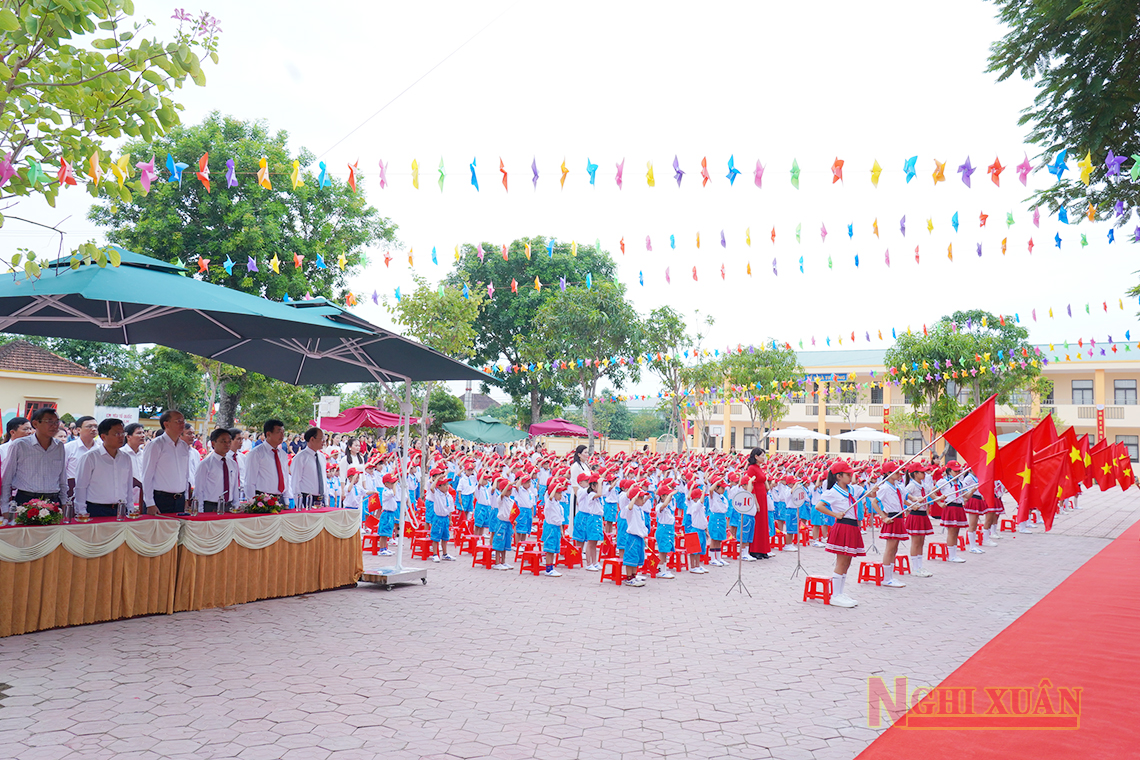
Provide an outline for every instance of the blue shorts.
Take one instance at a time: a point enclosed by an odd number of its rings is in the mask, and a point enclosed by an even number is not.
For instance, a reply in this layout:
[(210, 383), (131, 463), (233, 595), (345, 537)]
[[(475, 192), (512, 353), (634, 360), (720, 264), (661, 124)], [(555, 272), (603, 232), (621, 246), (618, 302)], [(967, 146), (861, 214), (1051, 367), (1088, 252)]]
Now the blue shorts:
[(470, 494), (461, 494), (459, 508), (461, 511), (469, 513), (473, 511), (474, 497), (474, 493)]
[(603, 522), (613, 523), (617, 520), (618, 512), (618, 506), (616, 502), (605, 501), (603, 508)]
[(476, 502), (474, 508), (474, 526), (478, 528), (487, 527), (490, 525), (490, 505), (482, 504)]
[(560, 551), (561, 545), (561, 525), (544, 523), (542, 535), (542, 546), (544, 552), (557, 555)]
[(615, 543), (616, 547), (619, 552), (624, 550), (629, 534), (628, 532), (627, 521), (623, 519), (619, 516), (616, 522), (616, 534)]
[(623, 565), (635, 567), (639, 567), (645, 563), (645, 539), (640, 536), (630, 534), (627, 538), (626, 546), (622, 561)]
[(396, 518), (398, 513), (394, 511), (382, 511), (379, 516), (378, 525), (378, 534), (382, 536), (391, 537), (395, 530)]
[(586, 535), (586, 521), (587, 515), (579, 510), (574, 517), (574, 523), (572, 533), (572, 539), (576, 542), (581, 543), (587, 540)]
[(799, 527), (799, 517), (798, 510), (793, 507), (786, 507), (783, 515), (785, 524), (785, 529), (788, 534), (798, 533)]
[(799, 519), (804, 520), (810, 520), (811, 515), (810, 514), (812, 510), (808, 501), (806, 500), (800, 505), (798, 515)]
[(511, 548), (512, 528), (510, 521), (499, 520), (496, 516), (496, 523), (493, 527), (492, 549), (495, 551), (506, 551)]
[(602, 541), (604, 538), (604, 533), (601, 515), (588, 514), (584, 516), (585, 518), (585, 527), (586, 541)]
[(734, 527), (739, 527), (740, 523), (740, 513), (730, 505), (727, 514), (728, 524)]
[(450, 518), (446, 515), (435, 515), (434, 512), (431, 516), (431, 527), (430, 540), (434, 542), (450, 541)]
[(768, 518), (768, 526), (769, 536), (774, 536), (776, 532), (775, 522), (776, 520), (776, 507), (768, 510), (767, 514)]
[(741, 524), (737, 534), (741, 544), (750, 544), (754, 539), (756, 519), (754, 515), (740, 514)]
[(833, 516), (825, 514), (819, 510), (813, 508), (811, 513), (810, 522), (812, 526), (830, 526), (835, 524), (835, 519)]
[(425, 515), (429, 516), (430, 521), (430, 515), (434, 514), (434, 501), (425, 501)]
[(657, 551), (661, 553), (668, 554), (675, 551), (675, 537), (673, 525), (666, 525), (658, 524), (656, 531), (656, 541)]
[(727, 513), (709, 513), (709, 526), (708, 530), (709, 538), (713, 541), (721, 542), (727, 540)]
[(519, 534), (530, 534), (533, 527), (534, 512), (532, 508), (520, 508), (518, 517), (515, 522), (515, 532)]

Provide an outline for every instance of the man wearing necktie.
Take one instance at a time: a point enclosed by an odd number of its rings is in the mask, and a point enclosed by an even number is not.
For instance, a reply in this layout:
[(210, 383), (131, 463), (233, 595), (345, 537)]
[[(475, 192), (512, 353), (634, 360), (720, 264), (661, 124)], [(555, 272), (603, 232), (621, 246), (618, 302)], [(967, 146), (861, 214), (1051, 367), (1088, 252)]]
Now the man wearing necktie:
[(304, 433), (305, 448), (301, 449), (294, 457), (291, 481), (291, 490), (298, 500), (297, 507), (313, 505), (327, 506), (326, 457), (322, 450), (323, 446), (323, 430), (313, 426)]
[(218, 512), (221, 503), (232, 504), (237, 502), (236, 488), (238, 481), (238, 468), (229, 455), (231, 437), (228, 429), (218, 428), (212, 432), (209, 439), (212, 450), (200, 463), (195, 476), (195, 495), (201, 499), (204, 512)]
[(253, 448), (248, 455), (246, 494), (251, 497), (260, 494), (277, 495), (287, 504), (292, 495), (286, 475), (288, 470), (288, 456), (282, 444), (285, 436), (284, 423), (274, 418), (266, 421), (263, 427), (264, 443)]

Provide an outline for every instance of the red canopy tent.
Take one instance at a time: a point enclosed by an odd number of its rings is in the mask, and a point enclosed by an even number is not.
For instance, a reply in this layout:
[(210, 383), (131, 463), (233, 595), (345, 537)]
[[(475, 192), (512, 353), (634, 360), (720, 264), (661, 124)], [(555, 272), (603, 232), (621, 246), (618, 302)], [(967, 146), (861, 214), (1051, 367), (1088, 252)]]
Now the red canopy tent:
[[(326, 431), (340, 433), (354, 431), (362, 427), (373, 428), (379, 428), (400, 427), (402, 418), (398, 415), (372, 406), (361, 406), (346, 410), (336, 417), (321, 417), (318, 426)], [(408, 418), (409, 425), (418, 423), (418, 418)]]
[[(529, 427), (528, 431), (531, 436), (543, 436), (552, 435), (556, 436), (587, 437), (587, 432), (586, 428), (559, 417), (545, 422), (533, 424)], [(595, 432), (595, 437), (601, 437), (601, 432)]]

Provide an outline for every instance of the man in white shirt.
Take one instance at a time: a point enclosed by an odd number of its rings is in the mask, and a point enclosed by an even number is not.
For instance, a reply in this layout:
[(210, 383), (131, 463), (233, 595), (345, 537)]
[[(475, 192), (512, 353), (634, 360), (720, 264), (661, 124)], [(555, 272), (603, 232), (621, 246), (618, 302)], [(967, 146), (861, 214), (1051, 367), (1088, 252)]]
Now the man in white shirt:
[(201, 461), (195, 472), (195, 495), (200, 501), (204, 512), (217, 512), (221, 503), (231, 504), (238, 501), (239, 470), (230, 453), (232, 439), (228, 429), (218, 428), (212, 432), (209, 439), (212, 450)]
[(264, 424), (264, 442), (254, 447), (248, 455), (247, 474), (245, 489), (249, 498), (261, 493), (279, 496), (287, 502), (292, 496), (288, 475), (288, 456), (282, 446), (285, 434), (283, 421), (271, 419)]
[(129, 503), (133, 489), (133, 470), (131, 458), (123, 451), (126, 437), (122, 421), (114, 418), (107, 418), (98, 424), (97, 431), (101, 442), (82, 454), (78, 460), (75, 490), (75, 514), (88, 514), (93, 517), (114, 517), (117, 513), (117, 506), (120, 502)]
[(14, 494), (14, 504), (21, 505), (36, 498), (59, 503), (68, 496), (67, 464), (64, 444), (56, 436), (60, 428), (59, 416), (54, 408), (44, 407), (37, 410), (31, 417), (34, 435), (19, 439), (9, 448), (7, 461), (3, 463), (4, 488), (0, 492), (0, 507), (7, 513)]
[(298, 507), (317, 504), (326, 505), (328, 500), (328, 492), (326, 474), (327, 460), (323, 450), (323, 431), (316, 426), (307, 430), (304, 435), (305, 447), (294, 455), (291, 476), (291, 490), (298, 502)]
[(152, 440), (143, 450), (143, 498), (150, 514), (173, 514), (185, 511), (185, 501), (189, 483), (189, 447), (181, 438), (185, 423), (184, 415), (180, 411), (168, 410), (158, 418), (164, 433)]
[(69, 493), (73, 494), (76, 483), (78, 462), (81, 456), (89, 451), (95, 446), (98, 433), (99, 423), (91, 416), (82, 416), (75, 422), (79, 432), (78, 437), (67, 443), (65, 449), (68, 457), (67, 466)]
[(202, 458), (202, 456), (194, 446), (195, 440), (195, 432), (193, 426), (188, 423), (186, 423), (182, 432), (182, 439), (187, 445), (189, 451), (188, 462), (188, 481), (191, 487), (190, 496), (193, 496), (193, 487), (196, 481), (196, 473)]
[(127, 424), (124, 429), (126, 440), (126, 445), (122, 447), (121, 451), (131, 459), (133, 470), (133, 485), (131, 503), (139, 504), (141, 500), (142, 486), (142, 454), (146, 431), (143, 425), (138, 422)]
[(231, 438), (229, 458), (238, 469), (239, 481), (234, 497), (235, 501), (244, 501), (244, 485), (246, 481), (247, 463), (247, 457), (245, 453), (245, 435), (241, 429), (235, 427), (228, 430)]

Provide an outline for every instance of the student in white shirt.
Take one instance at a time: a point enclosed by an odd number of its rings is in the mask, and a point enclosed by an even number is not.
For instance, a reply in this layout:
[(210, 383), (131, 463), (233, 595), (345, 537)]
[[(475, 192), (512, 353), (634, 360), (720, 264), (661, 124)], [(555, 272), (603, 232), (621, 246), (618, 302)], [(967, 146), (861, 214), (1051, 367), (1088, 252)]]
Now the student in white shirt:
[(491, 526), (493, 532), (492, 547), (495, 557), (495, 563), (491, 569), (505, 571), (514, 569), (513, 565), (507, 562), (506, 555), (511, 546), (513, 527), (510, 517), (514, 504), (512, 496), (513, 484), (506, 478), (500, 478), (495, 482), (496, 490), (492, 507), (495, 514), (495, 518)]
[(645, 562), (645, 541), (648, 536), (648, 528), (642, 516), (642, 509), (649, 497), (647, 492), (635, 485), (628, 491), (629, 501), (626, 518), (628, 534), (624, 553), (622, 558), (623, 584), (635, 588), (645, 586), (645, 581), (637, 575), (638, 570)]
[[(380, 490), (381, 511), (378, 517), (378, 534), (388, 539), (390, 545), (398, 523), (399, 510), (401, 506), (396, 488), (399, 478), (395, 473), (389, 473), (382, 476), (381, 481), (382, 486)], [(390, 556), (393, 552), (386, 546), (380, 551), (380, 555)]]
[(449, 489), (450, 481), (446, 471), (438, 473), (432, 480), (431, 486), (433, 490), (432, 507), (434, 518), (431, 525), (431, 539), (432, 561), (437, 563), (442, 560), (451, 561), (456, 559), (448, 553), (448, 544), (450, 537), (450, 515), (456, 510)]
[(234, 501), (240, 502), (246, 499), (244, 486), (246, 478), (247, 455), (243, 451), (246, 442), (244, 432), (239, 428), (234, 427), (228, 430), (231, 437), (230, 450), (228, 456), (229, 460), (234, 463), (238, 474), (238, 484), (233, 494)]
[(869, 491), (853, 482), (853, 470), (846, 460), (838, 460), (831, 465), (827, 483), (828, 489), (822, 496), (816, 508), (836, 518), (836, 524), (829, 529), (826, 548), (837, 556), (832, 581), (833, 591), (830, 603), (835, 606), (852, 607), (858, 605), (855, 600), (845, 595), (845, 580), (853, 556), (862, 556), (866, 554), (857, 520), (858, 502), (865, 494), (872, 497), (876, 494), (877, 486)]
[(659, 486), (656, 491), (657, 499), (655, 508), (657, 521), (656, 538), (656, 546), (659, 556), (659, 565), (658, 578), (671, 579), (676, 578), (668, 566), (669, 555), (675, 551), (675, 514), (672, 497), (672, 490), (667, 486)]
[(108, 417), (96, 426), (100, 441), (89, 450), (82, 453), (76, 466), (75, 514), (96, 517), (116, 517), (118, 503), (129, 504), (133, 485), (133, 471), (130, 457), (122, 451), (125, 441), (125, 434), (122, 420)]
[(894, 565), (900, 541), (907, 541), (910, 537), (906, 527), (906, 495), (901, 480), (903, 474), (897, 462), (887, 461), (882, 465), (881, 472), (886, 478), (880, 485), (875, 496), (879, 506), (877, 510), (884, 520), (880, 535), (885, 540), (886, 546), (883, 556), (884, 579), (883, 586), (893, 588), (903, 588), (905, 584), (894, 577)]
[(350, 467), (347, 471), (346, 480), (343, 486), (343, 494), (341, 504), (342, 508), (347, 509), (356, 510), (359, 514), (362, 510), (365, 493), (359, 482), (360, 476), (360, 472), (354, 467)]
[(909, 561), (912, 567), (912, 575), (918, 577), (930, 577), (934, 574), (923, 567), (923, 552), (927, 535), (933, 535), (933, 528), (927, 512), (929, 504), (924, 483), (924, 465), (919, 461), (907, 465), (907, 480), (906, 495), (908, 514), (906, 521), (906, 527), (910, 536)]
[(199, 501), (204, 512), (213, 513), (218, 512), (222, 503), (233, 504), (238, 502), (237, 493), (239, 482), (239, 469), (229, 455), (232, 441), (228, 428), (217, 428), (210, 434), (209, 441), (212, 450), (201, 461), (195, 473), (195, 496)]
[(544, 575), (548, 577), (559, 577), (563, 575), (554, 567), (561, 549), (563, 508), (561, 499), (567, 488), (568, 484), (560, 479), (553, 479), (548, 481), (545, 499), (543, 528), (541, 536), (546, 565)]
[(159, 419), (164, 434), (155, 437), (143, 450), (143, 498), (150, 514), (168, 514), (185, 512), (186, 493), (189, 487), (189, 446), (180, 438), (186, 422), (181, 412), (171, 410), (163, 413)]
[(707, 531), (709, 523), (703, 493), (699, 487), (694, 487), (689, 493), (686, 502), (686, 514), (689, 530), (686, 535), (687, 543), (690, 536), (695, 534), (700, 548), (694, 552), (694, 546), (686, 546), (686, 550), (689, 554), (690, 572), (696, 574), (707, 574), (708, 570), (701, 565), (701, 556), (707, 551)]

